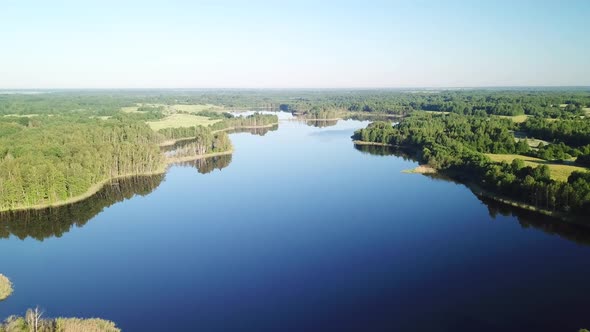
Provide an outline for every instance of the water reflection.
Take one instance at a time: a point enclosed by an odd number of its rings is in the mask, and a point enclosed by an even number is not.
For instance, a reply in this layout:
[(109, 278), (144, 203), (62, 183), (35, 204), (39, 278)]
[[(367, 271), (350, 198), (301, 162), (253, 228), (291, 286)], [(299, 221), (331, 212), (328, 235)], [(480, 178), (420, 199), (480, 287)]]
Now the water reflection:
[(486, 205), (488, 209), (490, 217), (494, 219), (499, 215), (504, 216), (513, 216), (517, 218), (522, 228), (533, 228), (552, 235), (556, 235), (579, 244), (590, 245), (590, 227), (584, 225), (567, 222), (548, 216), (498, 202), (492, 199), (484, 197), (478, 197), (480, 201)]
[[(174, 144), (160, 147), (160, 151), (164, 153), (168, 157), (175, 155), (176, 151), (180, 151), (184, 149), (189, 148), (192, 144), (196, 142), (196, 139), (192, 138), (177, 140)], [(244, 128), (227, 131), (228, 134), (241, 133), (249, 133), (255, 135), (261, 136), (265, 136), (269, 132), (278, 130), (278, 124), (269, 127), (259, 128)]]
[(359, 151), (365, 154), (383, 156), (388, 156), (393, 155), (397, 156), (404, 157), (404, 160), (408, 159), (407, 155), (398, 149), (391, 147), (386, 146), (370, 145), (354, 144), (354, 148)]
[[(556, 235), (580, 244), (590, 245), (590, 225), (568, 222), (542, 214), (505, 204), (492, 199), (476, 195), (481, 202), (485, 204), (492, 219), (496, 219), (498, 215), (510, 217), (511, 216), (516, 217), (523, 228), (532, 228), (537, 229), (552, 235)], [(354, 144), (355, 149), (363, 153), (378, 156), (386, 156), (391, 155), (412, 161), (417, 162), (410, 154), (396, 148), (384, 146), (368, 145), (358, 145)], [(422, 174), (436, 180), (446, 181), (461, 184), (461, 183), (441, 174)]]
[(329, 127), (337, 125), (338, 121), (339, 120), (305, 120), (304, 122), (309, 126), (320, 128)]
[(7, 212), (0, 214), (0, 238), (8, 238), (11, 234), (23, 240), (29, 237), (40, 241), (52, 237), (60, 237), (71, 229), (73, 225), (81, 227), (105, 208), (123, 200), (132, 198), (136, 195), (145, 196), (158, 187), (164, 178), (163, 174), (153, 176), (140, 176), (114, 180), (105, 186), (96, 194), (85, 200), (65, 206), (38, 210)]
[(228, 131), (228, 134), (239, 133), (249, 133), (254, 135), (263, 136), (264, 136), (269, 132), (278, 130), (278, 124), (269, 127), (257, 128), (244, 128)]
[(201, 159), (183, 162), (175, 163), (175, 165), (185, 166), (192, 167), (196, 168), (198, 172), (202, 174), (206, 174), (211, 172), (215, 170), (221, 170), (224, 168), (228, 167), (232, 160), (232, 154), (228, 154), (226, 155), (222, 155)]

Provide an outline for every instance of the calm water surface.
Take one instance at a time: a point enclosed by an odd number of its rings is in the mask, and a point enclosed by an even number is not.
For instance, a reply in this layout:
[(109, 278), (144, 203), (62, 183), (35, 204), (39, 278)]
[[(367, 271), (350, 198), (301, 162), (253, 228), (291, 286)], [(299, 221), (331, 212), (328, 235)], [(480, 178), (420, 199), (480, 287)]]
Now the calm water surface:
[(279, 129), (263, 133), (232, 133), (235, 154), (171, 167), (165, 176), (139, 178), (113, 184), (91, 200), (71, 207), (38, 214), (4, 216), (0, 223), (0, 272), (10, 277), (16, 286), (13, 296), (0, 304), (0, 317), (23, 313), (28, 308), (39, 304), (49, 316), (103, 317), (114, 321), (126, 331), (369, 331), (571, 331), (590, 326), (590, 249), (587, 230), (543, 220), (537, 216), (514, 216), (510, 210), (482, 202), (463, 186), (448, 181), (399, 172), (417, 165), (414, 161), (384, 154), (380, 149), (355, 149), (350, 139), (353, 130), (366, 126), (367, 122), (342, 121), (330, 126), (282, 120)]

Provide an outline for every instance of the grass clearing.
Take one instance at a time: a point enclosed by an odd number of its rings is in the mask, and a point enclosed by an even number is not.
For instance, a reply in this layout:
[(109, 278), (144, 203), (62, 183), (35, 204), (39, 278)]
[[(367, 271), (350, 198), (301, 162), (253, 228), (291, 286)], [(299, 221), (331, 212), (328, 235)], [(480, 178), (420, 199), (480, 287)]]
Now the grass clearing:
[(424, 111), (425, 113), (434, 114), (446, 114), (444, 115), (450, 114), (450, 112), (438, 111)]
[(127, 113), (138, 113), (138, 110), (139, 106), (130, 106), (126, 107), (122, 107), (121, 110), (122, 112)]
[(7, 298), (11, 295), (13, 291), (12, 284), (8, 278), (1, 274), (0, 275), (0, 301), (1, 301)]
[(39, 116), (39, 114), (5, 114), (7, 115), (3, 115), (3, 117), (24, 117), (28, 118), (35, 117)]
[(224, 111), (224, 108), (220, 106), (212, 104), (176, 104), (169, 107), (172, 108), (170, 109), (177, 111), (183, 112), (194, 113), (202, 111), (220, 111), (218, 112)]
[(537, 158), (526, 156), (514, 154), (485, 154), (494, 162), (503, 162), (511, 163), (515, 159), (522, 159), (526, 166), (536, 167), (542, 165), (546, 165), (550, 168), (551, 172), (551, 178), (557, 181), (561, 181), (566, 182), (570, 174), (575, 171), (583, 171), (581, 172), (589, 171), (589, 169), (583, 167), (571, 165), (564, 164), (557, 162), (549, 161)]
[(498, 117), (503, 118), (511, 119), (514, 123), (521, 123), (525, 122), (528, 118), (530, 116), (526, 115), (521, 115), (509, 116), (501, 115)]
[(157, 121), (150, 121), (146, 123), (155, 131), (162, 129), (169, 128), (177, 128), (197, 126), (208, 126), (217, 122), (221, 120), (216, 119), (214, 120), (207, 117), (198, 116), (187, 114), (174, 114)]
[(586, 116), (590, 116), (590, 107), (586, 108), (583, 108), (584, 113), (585, 111)]

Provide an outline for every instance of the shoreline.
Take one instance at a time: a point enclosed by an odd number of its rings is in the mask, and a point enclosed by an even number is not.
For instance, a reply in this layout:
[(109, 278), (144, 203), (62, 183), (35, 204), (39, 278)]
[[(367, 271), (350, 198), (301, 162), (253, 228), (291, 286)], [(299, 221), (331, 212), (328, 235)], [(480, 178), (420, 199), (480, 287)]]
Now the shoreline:
[(108, 184), (113, 181), (127, 178), (160, 175), (166, 173), (169, 167), (176, 163), (184, 162), (231, 154), (234, 152), (233, 147), (231, 150), (200, 155), (191, 156), (176, 158), (165, 158), (165, 159), (161, 168), (155, 171), (140, 173), (136, 173), (120, 175), (103, 180), (93, 185), (85, 192), (81, 194), (62, 201), (44, 204), (37, 204), (33, 206), (20, 206), (7, 209), (0, 209), (0, 214), (5, 213), (28, 211), (36, 211), (66, 206), (71, 205), (92, 197)]
[(190, 161), (202, 159), (210, 158), (218, 156), (227, 155), (233, 154), (234, 151), (233, 148), (227, 151), (217, 152), (201, 155), (190, 156), (182, 157), (167, 158), (166, 163), (167, 168), (177, 163), (187, 162)]
[(540, 208), (524, 203), (520, 202), (497, 195), (489, 191), (482, 188), (478, 185), (474, 183), (467, 183), (459, 182), (471, 190), (472, 193), (478, 197), (484, 197), (506, 205), (533, 212), (538, 213), (561, 220), (570, 223), (577, 224), (583, 226), (588, 226), (577, 222), (566, 214), (561, 212), (548, 210)]
[[(227, 151), (191, 156), (175, 158), (168, 158), (164, 157), (164, 161), (161, 167), (155, 171), (140, 173), (135, 173), (120, 175), (102, 180), (94, 184), (85, 192), (79, 195), (57, 202), (42, 204), (38, 204), (31, 206), (25, 206), (21, 205), (16, 207), (0, 209), (0, 213), (20, 212), (30, 210), (35, 211), (66, 206), (82, 201), (91, 197), (100, 191), (106, 185), (110, 182), (121, 179), (139, 176), (150, 176), (164, 174), (172, 164), (177, 163), (201, 159), (223, 155), (231, 154), (235, 151), (233, 148)], [(214, 133), (224, 131), (243, 129), (249, 129), (268, 128), (278, 125), (278, 122), (272, 124), (257, 126), (240, 126), (230, 127), (212, 131)], [(158, 147), (164, 147), (173, 145), (177, 142), (194, 139), (191, 137), (178, 138), (180, 139), (167, 140), (159, 144)]]
[(357, 140), (353, 140), (353, 144), (355, 145), (359, 145), (376, 146), (395, 147), (394, 145), (386, 143), (372, 142), (363, 141)]
[[(565, 222), (585, 226), (589, 226), (578, 222), (577, 223), (575, 217), (574, 217), (562, 212), (547, 210), (500, 196), (482, 188), (474, 183), (457, 180), (449, 176), (453, 180), (467, 187), (476, 197), (484, 197), (506, 205), (541, 214), (558, 219)], [(447, 175), (434, 168), (424, 165), (419, 165), (412, 169), (402, 170), (402, 173), (411, 174), (421, 174), (425, 175), (434, 174), (438, 174)], [(380, 146), (395, 147), (394, 145), (383, 143), (353, 140), (354, 145), (365, 145)]]

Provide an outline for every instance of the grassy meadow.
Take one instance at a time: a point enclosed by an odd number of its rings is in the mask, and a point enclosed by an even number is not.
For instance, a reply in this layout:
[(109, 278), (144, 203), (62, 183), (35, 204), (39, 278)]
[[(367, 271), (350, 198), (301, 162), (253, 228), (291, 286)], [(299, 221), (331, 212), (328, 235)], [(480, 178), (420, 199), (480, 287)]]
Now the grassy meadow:
[(511, 163), (515, 159), (522, 159), (525, 163), (526, 166), (536, 167), (540, 165), (546, 165), (550, 168), (551, 172), (551, 178), (557, 181), (561, 181), (566, 182), (570, 174), (575, 171), (588, 171), (588, 169), (583, 167), (571, 165), (564, 164), (527, 156), (514, 154), (485, 154), (494, 162), (504, 162)]
[(197, 126), (208, 126), (217, 122), (221, 120), (214, 120), (207, 117), (191, 115), (192, 114), (172, 114), (160, 120), (156, 121), (148, 121), (147, 123), (155, 132), (161, 129), (170, 128), (177, 128)]

